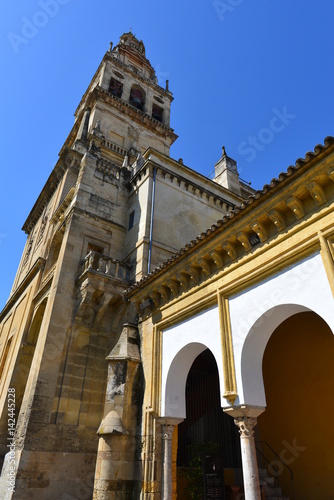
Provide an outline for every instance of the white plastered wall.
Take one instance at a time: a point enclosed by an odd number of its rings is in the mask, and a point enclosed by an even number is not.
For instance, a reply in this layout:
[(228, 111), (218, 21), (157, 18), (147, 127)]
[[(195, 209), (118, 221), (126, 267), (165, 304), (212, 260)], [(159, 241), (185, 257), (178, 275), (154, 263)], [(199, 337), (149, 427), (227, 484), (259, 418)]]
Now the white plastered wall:
[[(244, 404), (260, 406), (266, 406), (265, 395), (262, 374), (262, 358), (267, 343), (274, 330), (287, 318), (297, 313), (305, 311), (312, 311), (318, 314), (329, 326), (334, 332), (334, 308), (333, 297), (320, 254), (317, 253), (253, 287), (231, 298), (229, 304), (236, 373), (238, 397), (234, 404)], [(230, 404), (226, 401), (225, 407)]]
[(162, 382), (161, 413), (162, 417), (186, 418), (185, 397), (185, 388), (187, 376), (192, 364), (198, 355), (207, 348), (210, 349), (215, 358), (217, 363), (220, 381), (220, 390), (222, 395), (224, 391), (223, 379), (221, 342), (218, 307), (216, 306), (189, 319), (177, 325), (163, 331), (162, 336)]

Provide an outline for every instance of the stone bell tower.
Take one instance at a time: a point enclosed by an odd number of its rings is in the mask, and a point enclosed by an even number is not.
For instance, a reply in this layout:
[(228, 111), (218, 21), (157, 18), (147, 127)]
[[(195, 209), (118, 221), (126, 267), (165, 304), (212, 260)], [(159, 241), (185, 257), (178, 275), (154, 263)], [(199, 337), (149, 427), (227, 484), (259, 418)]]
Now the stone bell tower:
[[(136, 280), (145, 279), (145, 275), (171, 257), (198, 234), (242, 201), (242, 195), (199, 174), (169, 156), (170, 147), (177, 137), (170, 125), (170, 108), (173, 97), (167, 86), (159, 87), (155, 72), (145, 54), (144, 44), (131, 33), (121, 35), (119, 43), (105, 54), (75, 113), (75, 122), (59, 154), (59, 159), (23, 225), (27, 240), (9, 299), (0, 314), (0, 453), (3, 463), (0, 485), (0, 497), (5, 500), (31, 498), (47, 499), (74, 498), (92, 498), (94, 479), (97, 497), (116, 498), (118, 487), (140, 490), (142, 411), (140, 389), (145, 385), (137, 327), (140, 311), (151, 304), (137, 304), (137, 310), (124, 299), (124, 291)], [(16, 427), (12, 445), (15, 450), (14, 471), (7, 445), (7, 395), (9, 387), (16, 389), (15, 409)], [(182, 277), (171, 276), (155, 298), (168, 297), (171, 291), (182, 286)], [(15, 493), (7, 489), (8, 472), (15, 480)], [(120, 446), (118, 460), (112, 455), (115, 442)], [(129, 461), (133, 464), (131, 470), (125, 464)]]
[(75, 149), (82, 151), (81, 145), (86, 143), (89, 129), (94, 132), (97, 138), (104, 139), (103, 144), (110, 147), (115, 152), (125, 152), (136, 157), (139, 153), (143, 153), (149, 146), (162, 153), (168, 155), (170, 147), (177, 137), (170, 127), (170, 108), (173, 98), (172, 94), (168, 89), (168, 80), (165, 89), (159, 86), (155, 71), (146, 57), (144, 44), (131, 33), (121, 35), (119, 44), (113, 48), (111, 44), (78, 107), (75, 114), (78, 130)]

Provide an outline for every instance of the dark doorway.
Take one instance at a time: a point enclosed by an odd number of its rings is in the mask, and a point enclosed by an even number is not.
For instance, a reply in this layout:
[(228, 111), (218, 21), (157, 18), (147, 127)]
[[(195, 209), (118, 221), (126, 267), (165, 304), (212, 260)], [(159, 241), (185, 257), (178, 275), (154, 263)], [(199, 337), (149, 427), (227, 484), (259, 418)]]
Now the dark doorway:
[[(204, 498), (204, 464), (208, 457), (221, 457), (224, 469), (241, 469), (240, 441), (238, 431), (232, 418), (224, 413), (221, 407), (218, 368), (213, 354), (207, 349), (196, 358), (188, 374), (186, 385), (186, 418), (178, 427), (178, 447), (177, 462), (180, 481), (184, 486), (184, 492), (178, 491), (178, 498)], [(225, 498), (221, 496), (216, 498)]]

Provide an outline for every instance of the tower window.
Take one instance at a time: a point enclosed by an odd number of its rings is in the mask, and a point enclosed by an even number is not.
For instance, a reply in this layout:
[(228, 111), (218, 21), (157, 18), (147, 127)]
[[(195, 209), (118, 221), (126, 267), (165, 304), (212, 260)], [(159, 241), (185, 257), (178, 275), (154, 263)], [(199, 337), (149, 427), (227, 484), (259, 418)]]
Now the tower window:
[(142, 89), (138, 86), (133, 86), (131, 89), (129, 101), (131, 105), (135, 106), (138, 109), (142, 111), (144, 110), (145, 100), (145, 93), (143, 89)]
[(129, 218), (128, 230), (129, 230), (133, 227), (134, 223), (134, 218), (135, 212), (134, 210), (130, 213)]
[(123, 84), (123, 83), (113, 78), (111, 78), (109, 88), (109, 92), (119, 98), (122, 96)]
[(155, 104), (153, 104), (152, 111), (152, 117), (157, 120), (161, 122), (162, 122), (163, 116), (163, 108)]

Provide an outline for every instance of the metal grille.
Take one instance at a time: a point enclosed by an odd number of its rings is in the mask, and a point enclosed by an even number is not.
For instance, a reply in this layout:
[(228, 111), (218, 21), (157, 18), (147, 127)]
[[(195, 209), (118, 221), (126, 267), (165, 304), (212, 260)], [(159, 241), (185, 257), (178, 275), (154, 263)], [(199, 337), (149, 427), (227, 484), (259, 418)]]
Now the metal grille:
[(179, 425), (178, 444), (178, 455), (177, 460), (178, 466), (189, 466), (193, 453), (200, 449), (204, 452), (213, 451), (221, 453), (224, 459), (224, 467), (241, 468), (240, 441), (237, 429), (232, 418), (223, 412), (220, 401), (219, 382), (217, 365), (211, 352), (206, 350), (196, 358), (189, 372), (186, 385), (186, 419)]

